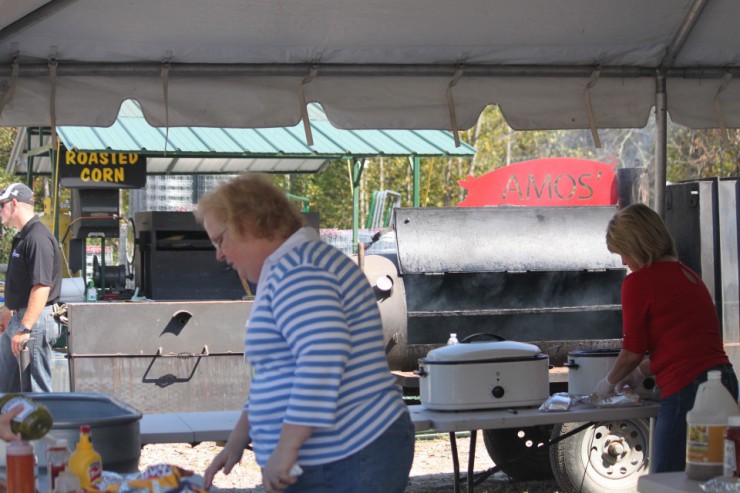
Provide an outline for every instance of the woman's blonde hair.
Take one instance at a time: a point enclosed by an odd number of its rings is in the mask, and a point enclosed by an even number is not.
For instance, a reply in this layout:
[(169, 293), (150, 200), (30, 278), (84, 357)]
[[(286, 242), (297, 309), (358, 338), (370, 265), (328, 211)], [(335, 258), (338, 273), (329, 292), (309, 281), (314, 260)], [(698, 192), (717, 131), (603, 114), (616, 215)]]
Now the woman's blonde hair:
[(296, 207), (288, 199), (285, 193), (273, 184), (266, 176), (255, 173), (245, 173), (221, 184), (201, 198), (194, 211), (195, 219), (202, 224), (205, 214), (211, 214), (221, 219), (232, 234), (242, 238), (247, 231), (258, 238), (272, 239), (279, 238), (287, 238), (304, 225), (303, 217)]
[(606, 243), (610, 252), (626, 256), (634, 260), (642, 267), (652, 264), (664, 256), (676, 257), (677, 255), (673, 240), (668, 231), (663, 221), (657, 213), (644, 204), (636, 203), (619, 210), (610, 221), (607, 228)]

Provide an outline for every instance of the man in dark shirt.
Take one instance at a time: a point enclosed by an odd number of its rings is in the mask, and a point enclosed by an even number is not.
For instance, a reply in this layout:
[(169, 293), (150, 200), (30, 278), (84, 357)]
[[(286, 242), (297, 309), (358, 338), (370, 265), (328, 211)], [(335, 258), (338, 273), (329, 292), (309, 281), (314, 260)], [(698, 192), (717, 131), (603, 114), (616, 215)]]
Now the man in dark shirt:
[[(0, 219), (3, 225), (19, 230), (13, 240), (7, 268), (5, 291), (5, 306), (0, 315), (0, 392), (15, 392), (19, 391), (48, 392), (52, 391), (51, 366), (51, 345), (58, 332), (58, 326), (52, 315), (52, 304), (58, 300), (61, 289), (61, 258), (58, 243), (50, 231), (34, 213), (32, 189), (21, 183), (13, 183), (0, 192)], [(29, 350), (30, 363), (21, 376), (19, 364), (19, 355), (26, 344)], [(30, 380), (30, 388), (21, 388), (21, 377), (25, 383)]]

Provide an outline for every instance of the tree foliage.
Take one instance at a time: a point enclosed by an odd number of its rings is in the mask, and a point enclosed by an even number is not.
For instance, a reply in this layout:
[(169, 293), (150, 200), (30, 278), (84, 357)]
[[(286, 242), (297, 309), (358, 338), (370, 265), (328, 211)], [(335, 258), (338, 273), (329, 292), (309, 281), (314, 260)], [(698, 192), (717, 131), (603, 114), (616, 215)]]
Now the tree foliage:
[[(12, 176), (6, 172), (7, 165), (12, 149), (16, 133), (16, 129), (12, 128), (6, 128), (0, 127), (0, 190), (8, 184), (14, 181)], [(3, 227), (0, 236), (0, 263), (7, 263), (11, 241), (16, 231)]]
[[(510, 128), (497, 107), (489, 106), (484, 110), (475, 127), (460, 132), (461, 139), (478, 149), (473, 158), (438, 157), (420, 159), (420, 206), (453, 207), (463, 200), (466, 192), (457, 182), (469, 175), (478, 176), (506, 165), (527, 160), (550, 157), (576, 157), (614, 163), (620, 167), (647, 167), (652, 185), (655, 156), (655, 124), (652, 117), (644, 128), (598, 130), (601, 148), (595, 148), (593, 136), (588, 130), (518, 131)], [(723, 177), (740, 175), (740, 130), (728, 130), (723, 137), (720, 130), (694, 130), (669, 123), (667, 154), (668, 159), (667, 178), (672, 182), (717, 176)], [(352, 164), (346, 161), (333, 161), (322, 172), (315, 174), (276, 175), (273, 180), (289, 193), (310, 199), (311, 210), (319, 212), (322, 227), (351, 228), (353, 195)], [(377, 157), (366, 161), (359, 184), (360, 208), (360, 225), (364, 226), (374, 191), (389, 190), (400, 194), (402, 207), (413, 206), (413, 171), (408, 158)], [(0, 186), (19, 179), (8, 175), (5, 171), (16, 131), (10, 128), (0, 128)], [(40, 193), (43, 185), (38, 178), (33, 187)], [(6, 245), (0, 237), (1, 256), (7, 252)]]
[[(24, 177), (14, 176), (7, 172), (7, 167), (18, 129), (9, 127), (0, 127), (0, 189), (4, 188), (11, 183), (21, 181), (25, 182)], [(2, 227), (2, 232), (0, 235), (0, 264), (7, 264), (8, 257), (13, 236), (15, 235), (16, 231), (10, 228)], [(42, 193), (46, 181), (41, 176), (34, 179), (32, 187), (37, 197), (42, 197), (46, 194)], [(37, 209), (41, 209), (41, 204), (37, 201)]]
[[(527, 160), (551, 157), (575, 157), (615, 164), (619, 167), (647, 167), (651, 189), (653, 189), (655, 153), (655, 123), (652, 116), (644, 128), (634, 129), (603, 129), (598, 131), (601, 147), (595, 147), (590, 130), (516, 131), (510, 128), (497, 107), (492, 106), (485, 109), (475, 127), (462, 132), (460, 138), (475, 147), (478, 153), (472, 158), (425, 158), (421, 160), (420, 181), (420, 206), (453, 207), (464, 198), (465, 190), (459, 186), (458, 181), (470, 175), (478, 176), (506, 165)], [(723, 141), (718, 130), (693, 130), (669, 123), (667, 150), (667, 179), (673, 182), (716, 176), (740, 176), (740, 130), (731, 130), (726, 133), (727, 138)], [(352, 224), (352, 187), (350, 170), (348, 162), (332, 162), (318, 175), (294, 175), (281, 179), (281, 183), (292, 193), (310, 198), (312, 210), (319, 211), (323, 227), (350, 228)], [(381, 158), (369, 159), (365, 166), (360, 185), (360, 225), (364, 225), (373, 191), (390, 190), (402, 194), (402, 206), (408, 207), (413, 204), (413, 174), (407, 158)]]

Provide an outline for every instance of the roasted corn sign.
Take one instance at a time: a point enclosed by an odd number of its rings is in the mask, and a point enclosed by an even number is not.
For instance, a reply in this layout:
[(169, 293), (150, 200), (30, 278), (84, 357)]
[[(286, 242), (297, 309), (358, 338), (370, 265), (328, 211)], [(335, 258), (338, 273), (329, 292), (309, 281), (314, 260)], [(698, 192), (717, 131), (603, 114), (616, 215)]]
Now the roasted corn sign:
[(146, 178), (146, 157), (135, 153), (105, 152), (90, 152), (75, 150), (69, 150), (61, 146), (59, 156), (59, 176), (61, 185), (68, 188), (141, 188), (145, 186)]

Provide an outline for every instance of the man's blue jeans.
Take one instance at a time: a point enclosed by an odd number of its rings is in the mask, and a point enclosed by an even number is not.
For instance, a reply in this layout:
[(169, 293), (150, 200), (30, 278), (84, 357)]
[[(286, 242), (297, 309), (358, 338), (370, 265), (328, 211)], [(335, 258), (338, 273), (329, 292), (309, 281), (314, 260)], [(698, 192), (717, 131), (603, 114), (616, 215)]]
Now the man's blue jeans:
[(58, 336), (58, 325), (52, 315), (53, 308), (50, 306), (45, 308), (36, 323), (32, 328), (28, 345), (30, 364), (27, 370), (26, 381), (30, 375), (31, 389), (21, 389), (21, 378), (18, 358), (12, 353), (11, 338), (21, 327), (22, 312), (14, 314), (5, 330), (0, 337), (0, 392), (5, 393), (25, 391), (40, 392), (52, 392), (51, 363), (51, 348), (49, 339), (55, 332)]
[(415, 430), (408, 413), (404, 413), (378, 438), (363, 449), (345, 459), (319, 466), (305, 466), (298, 482), (286, 489), (285, 493), (402, 493), (406, 488), (413, 460), (414, 450)]
[(707, 380), (707, 372), (713, 370), (718, 370), (722, 372), (722, 383), (736, 400), (738, 396), (738, 381), (731, 364), (712, 368), (703, 373), (694, 381), (679, 391), (661, 400), (653, 437), (653, 443), (652, 472), (662, 472), (681, 471), (685, 470), (687, 424), (686, 415), (693, 407), (699, 385)]

